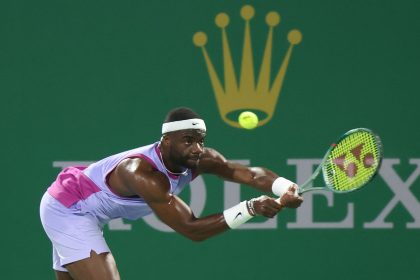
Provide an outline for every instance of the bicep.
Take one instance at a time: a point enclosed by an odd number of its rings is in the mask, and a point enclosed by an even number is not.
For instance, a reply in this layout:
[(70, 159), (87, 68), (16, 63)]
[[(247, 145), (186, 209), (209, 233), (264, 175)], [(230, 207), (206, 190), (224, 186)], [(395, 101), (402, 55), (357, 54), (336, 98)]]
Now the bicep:
[(152, 171), (147, 165), (142, 167), (142, 164), (132, 169), (126, 168), (121, 174), (124, 182), (128, 185), (130, 189), (143, 198), (157, 216), (166, 224), (176, 231), (193, 240), (200, 241), (226, 230), (228, 227), (222, 214), (217, 214), (198, 219), (194, 215), (190, 207), (178, 197), (170, 192), (170, 185), (166, 176), (159, 172)]
[(196, 219), (190, 207), (178, 197), (170, 192), (170, 186), (169, 182), (165, 176), (161, 176), (161, 174), (143, 174), (139, 180), (139, 178), (131, 180), (131, 188), (134, 189), (137, 194), (142, 197), (157, 216), (166, 224), (176, 231), (185, 234), (185, 229), (187, 229), (189, 224)]
[(196, 219), (190, 207), (178, 197), (170, 192), (170, 186), (167, 178), (158, 174), (153, 175), (143, 174), (142, 178), (140, 179), (133, 178), (130, 183), (130, 188), (134, 190), (139, 196), (143, 198), (156, 215), (166, 224), (176, 231), (184, 235), (188, 235), (188, 229), (190, 224)]
[(170, 190), (170, 185), (169, 181), (164, 174), (152, 168), (148, 162), (140, 159), (128, 159), (119, 164), (115, 171), (115, 174), (128, 190), (141, 197), (147, 202), (155, 201), (156, 202), (168, 202), (171, 198), (169, 194)]
[(147, 162), (136, 160), (128, 161), (119, 166), (118, 174), (129, 189), (144, 199), (158, 217), (169, 226), (178, 232), (185, 234), (191, 223), (196, 220), (189, 206), (178, 197), (170, 192), (170, 184), (168, 178), (160, 172), (155, 170), (151, 169)]

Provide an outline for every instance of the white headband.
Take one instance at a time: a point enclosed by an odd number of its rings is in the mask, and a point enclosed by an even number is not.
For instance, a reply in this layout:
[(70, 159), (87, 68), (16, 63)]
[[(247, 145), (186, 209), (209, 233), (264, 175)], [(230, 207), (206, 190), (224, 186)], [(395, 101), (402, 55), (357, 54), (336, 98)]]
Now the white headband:
[(162, 128), (162, 134), (169, 132), (181, 130), (190, 129), (197, 129), (206, 131), (206, 127), (204, 121), (201, 119), (186, 119), (188, 120), (175, 121), (171, 122), (163, 123)]

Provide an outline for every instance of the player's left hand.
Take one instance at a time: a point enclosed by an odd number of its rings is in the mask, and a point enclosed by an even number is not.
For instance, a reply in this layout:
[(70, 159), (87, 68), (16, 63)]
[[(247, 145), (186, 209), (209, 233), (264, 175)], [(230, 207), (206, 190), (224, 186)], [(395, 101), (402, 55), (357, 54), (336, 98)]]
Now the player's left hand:
[(263, 195), (259, 197), (254, 199), (254, 208), (257, 215), (261, 215), (265, 217), (272, 218), (284, 207), (275, 199), (265, 195)]

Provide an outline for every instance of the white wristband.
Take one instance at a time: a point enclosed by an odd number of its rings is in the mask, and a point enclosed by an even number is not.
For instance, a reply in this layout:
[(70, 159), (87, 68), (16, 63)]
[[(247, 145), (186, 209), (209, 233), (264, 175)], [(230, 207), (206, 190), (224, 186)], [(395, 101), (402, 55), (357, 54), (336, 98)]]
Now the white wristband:
[[(272, 187), (272, 192), (279, 197), (281, 197), (288, 191), (289, 187), (290, 187), (296, 183), (282, 177), (279, 177), (273, 182)], [(296, 195), (298, 190), (296, 188)]]
[(238, 227), (252, 218), (253, 216), (249, 214), (248, 209), (245, 201), (242, 202), (230, 208), (225, 210), (223, 213), (225, 220), (228, 226), (232, 229), (234, 229)]

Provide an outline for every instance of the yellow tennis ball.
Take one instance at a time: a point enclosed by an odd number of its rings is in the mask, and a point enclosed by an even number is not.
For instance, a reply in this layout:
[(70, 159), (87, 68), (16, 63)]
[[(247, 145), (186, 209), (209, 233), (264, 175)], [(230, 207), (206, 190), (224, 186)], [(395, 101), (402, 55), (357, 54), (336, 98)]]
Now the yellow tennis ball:
[(254, 113), (250, 111), (243, 111), (239, 116), (238, 121), (241, 126), (246, 129), (253, 129), (257, 127), (258, 123), (258, 116)]

